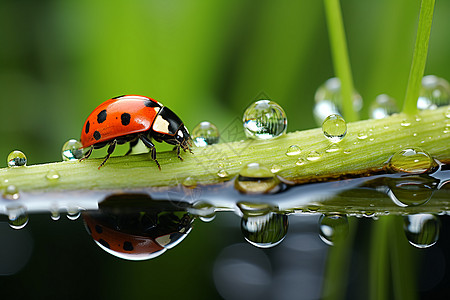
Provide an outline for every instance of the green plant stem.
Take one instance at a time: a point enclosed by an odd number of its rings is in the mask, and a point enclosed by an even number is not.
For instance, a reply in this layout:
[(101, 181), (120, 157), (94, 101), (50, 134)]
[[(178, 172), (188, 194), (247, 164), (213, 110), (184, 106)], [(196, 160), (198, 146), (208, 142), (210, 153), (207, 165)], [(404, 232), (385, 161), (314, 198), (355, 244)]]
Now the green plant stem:
[(358, 116), (353, 107), (353, 93), (354, 89), (353, 85), (353, 81), (347, 47), (345, 33), (339, 0), (324, 0), (329, 35), (334, 67), (337, 76), (340, 80), (341, 86), (343, 117), (349, 122), (358, 120)]
[[(0, 169), (0, 182), (2, 186), (13, 184), (23, 191), (76, 190), (89, 190), (173, 186), (183, 182), (188, 177), (192, 177), (200, 184), (213, 184), (222, 182), (233, 177), (248, 163), (259, 162), (270, 168), (275, 165), (280, 168), (279, 175), (285, 179), (300, 183), (319, 181), (332, 177), (338, 177), (346, 174), (355, 175), (382, 170), (391, 156), (396, 152), (409, 147), (419, 147), (428, 152), (435, 158), (450, 163), (450, 150), (448, 146), (450, 138), (450, 119), (445, 116), (450, 107), (446, 106), (435, 110), (424, 111), (414, 117), (409, 117), (405, 114), (399, 114), (380, 120), (369, 120), (349, 123), (347, 136), (338, 144), (338, 151), (328, 152), (331, 142), (324, 137), (321, 129), (292, 132), (278, 138), (266, 141), (249, 140), (237, 142), (219, 144), (193, 149), (194, 154), (182, 153), (184, 161), (180, 161), (173, 151), (163, 152), (156, 154), (163, 170), (159, 170), (147, 154), (112, 157), (99, 171), (97, 168), (103, 159), (90, 159), (80, 162), (64, 162)], [(301, 153), (292, 157), (285, 154), (290, 145), (298, 145), (301, 149)], [(61, 178), (51, 181), (46, 179), (46, 173), (51, 170), (57, 171)], [(224, 171), (228, 174), (225, 178), (218, 176), (219, 171)], [(365, 133), (368, 137), (361, 140), (360, 133)]]
[(432, 23), (435, 0), (422, 0), (421, 4), (417, 34), (411, 67), (408, 82), (404, 104), (403, 108), (403, 112), (409, 114), (413, 114), (417, 112), (417, 100), (419, 96), (422, 78), (423, 78), (427, 56), (430, 35)]

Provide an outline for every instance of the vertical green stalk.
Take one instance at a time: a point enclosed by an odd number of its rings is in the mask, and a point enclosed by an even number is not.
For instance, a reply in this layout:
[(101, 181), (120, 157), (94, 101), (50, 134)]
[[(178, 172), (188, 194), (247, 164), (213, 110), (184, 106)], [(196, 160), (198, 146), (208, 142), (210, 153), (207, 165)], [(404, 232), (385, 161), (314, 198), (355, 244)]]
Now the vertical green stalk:
[(329, 35), (334, 68), (337, 76), (341, 82), (342, 106), (344, 118), (348, 121), (358, 121), (358, 116), (353, 107), (353, 93), (354, 89), (353, 85), (353, 81), (349, 59), (344, 28), (339, 0), (324, 0), (327, 22)]
[(403, 109), (404, 113), (413, 114), (417, 112), (417, 98), (418, 100), (421, 85), (421, 81), (423, 76), (426, 62), (433, 15), (435, 3), (435, 0), (422, 0), (421, 4), (417, 34), (413, 57), (406, 93)]

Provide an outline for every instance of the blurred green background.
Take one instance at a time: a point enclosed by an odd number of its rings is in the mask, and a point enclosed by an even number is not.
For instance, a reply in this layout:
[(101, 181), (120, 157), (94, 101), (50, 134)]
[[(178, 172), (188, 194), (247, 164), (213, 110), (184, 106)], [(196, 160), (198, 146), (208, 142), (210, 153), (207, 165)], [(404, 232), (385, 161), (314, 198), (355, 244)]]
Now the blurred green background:
[[(145, 0), (113, 1), (1, 0), (0, 5), (0, 126), (2, 167), (6, 166), (6, 157), (11, 150), (20, 149), (27, 155), (29, 164), (61, 160), (61, 146), (70, 138), (79, 138), (85, 118), (98, 105), (109, 98), (123, 94), (142, 94), (159, 100), (176, 112), (190, 129), (203, 120), (210, 120), (221, 130), (241, 116), (246, 107), (263, 94), (280, 104), (288, 115), (288, 132), (315, 127), (312, 112), (315, 91), (320, 84), (334, 75), (322, 1), (236, 1), (153, 1)], [(79, 221), (76, 225), (65, 220), (55, 224), (47, 216), (32, 218), (27, 228), (33, 235), (36, 250), (25, 270), (0, 282), (16, 289), (23, 283), (42, 294), (65, 292), (72, 297), (89, 288), (96, 295), (122, 296), (151, 295), (160, 285), (181, 297), (185, 291), (190, 297), (203, 288), (208, 291), (202, 298), (218, 297), (211, 287), (209, 270), (213, 256), (229, 239), (218, 233), (226, 225), (217, 220), (210, 224), (199, 224), (187, 240), (185, 253), (175, 248), (154, 261), (131, 264), (99, 253), (80, 255), (82, 251), (95, 247)], [(363, 118), (367, 117), (367, 108), (378, 93), (388, 93), (402, 103), (409, 73), (420, 2), (416, 0), (384, 0), (376, 1), (342, 0), (342, 7), (355, 86), (364, 99)], [(450, 79), (450, 17), (450, 1), (437, 1), (430, 42), (429, 57), (425, 73)], [(181, 292), (173, 292), (178, 285), (185, 287)], [(200, 281), (194, 281), (192, 274), (200, 274)], [(35, 279), (42, 271), (47, 274), (39, 280)], [(48, 268), (57, 273), (48, 276)]]

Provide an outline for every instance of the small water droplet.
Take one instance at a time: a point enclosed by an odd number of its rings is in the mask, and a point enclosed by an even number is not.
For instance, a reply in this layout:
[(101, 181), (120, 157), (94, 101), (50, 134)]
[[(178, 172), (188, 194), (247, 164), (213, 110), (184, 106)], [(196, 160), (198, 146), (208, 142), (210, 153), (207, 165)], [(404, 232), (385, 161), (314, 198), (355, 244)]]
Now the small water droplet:
[(220, 136), (217, 127), (213, 124), (207, 121), (205, 121), (200, 123), (196, 126), (194, 128), (192, 131), (192, 135), (191, 135), (195, 145), (198, 147), (203, 147), (208, 145), (217, 144), (219, 141)]
[(195, 188), (197, 185), (197, 180), (193, 177), (189, 176), (187, 177), (183, 180), (182, 185), (187, 188)]
[(450, 104), (450, 84), (444, 79), (433, 75), (423, 76), (422, 85), (417, 103), (417, 108), (421, 110), (429, 109), (433, 109)]
[(430, 155), (425, 151), (419, 148), (415, 147), (416, 148), (409, 148), (396, 152), (391, 158), (389, 162), (389, 168), (394, 172), (401, 172), (418, 174), (423, 173), (429, 172), (436, 167), (436, 163)]
[(307, 160), (312, 161), (316, 161), (320, 159), (321, 158), (321, 154), (318, 152), (314, 150), (313, 150), (309, 152), (306, 158)]
[(282, 242), (287, 233), (288, 227), (288, 215), (270, 212), (270, 213), (261, 216), (251, 217), (244, 216), (241, 221), (241, 229), (246, 240), (251, 244), (259, 248), (270, 248), (275, 246)]
[(334, 143), (330, 144), (325, 150), (325, 152), (330, 153), (337, 152), (341, 150), (341, 149), (338, 144)]
[(278, 173), (281, 169), (281, 167), (279, 165), (275, 164), (273, 166), (272, 164), (271, 171), (273, 173)]
[(351, 149), (345, 149), (344, 152), (344, 154), (351, 154), (352, 153)]
[(289, 146), (285, 154), (288, 156), (297, 156), (301, 154), (301, 150), (299, 146), (297, 145), (292, 145), (290, 146)]
[(225, 178), (229, 177), (229, 175), (227, 171), (223, 169), (221, 169), (217, 172), (217, 176), (221, 178)]
[(332, 143), (336, 143), (341, 141), (345, 136), (347, 132), (347, 125), (345, 121), (341, 116), (337, 114), (332, 114), (334, 115), (329, 115), (324, 121), (322, 125), (322, 130), (325, 137), (329, 139)]
[(20, 229), (24, 228), (27, 224), (29, 220), (29, 219), (28, 215), (24, 206), (20, 205), (19, 206), (15, 206), (7, 207), (7, 213), (10, 227), (14, 229)]
[(362, 131), (358, 133), (357, 138), (361, 140), (363, 140), (367, 138), (369, 136), (363, 131)]
[(73, 208), (69, 208), (67, 211), (67, 218), (70, 220), (75, 220), (79, 218), (81, 214), (81, 212), (79, 208), (75, 208), (75, 207)]
[[(318, 88), (315, 94), (315, 104), (313, 112), (317, 125), (322, 125), (323, 121), (331, 114), (341, 114), (342, 110), (341, 86), (339, 78), (334, 77), (329, 79), (322, 85)], [(360, 95), (355, 91), (353, 94), (353, 107), (356, 112), (360, 111), (362, 107), (362, 99)]]
[(238, 176), (235, 181), (235, 188), (239, 191), (243, 193), (247, 193), (254, 194), (274, 192), (278, 191), (280, 186), (280, 182), (276, 176), (266, 167), (258, 163), (250, 163), (241, 169)]
[(406, 127), (407, 127), (411, 125), (411, 122), (409, 120), (405, 119), (404, 118), (401, 122), (401, 126)]
[(18, 188), (14, 185), (7, 185), (5, 189), (4, 188), (3, 197), (4, 198), (11, 200), (15, 200), (19, 199), (20, 196)]
[(202, 221), (207, 222), (209, 222), (215, 219), (216, 213), (216, 208), (211, 204), (207, 202), (203, 201), (199, 201), (195, 203), (194, 203), (190, 209), (189, 210), (190, 213), (194, 215), (199, 217)]
[(396, 205), (402, 207), (418, 206), (427, 203), (431, 198), (434, 192), (435, 188), (435, 182), (433, 178), (429, 176), (424, 176), (411, 175), (398, 178), (387, 178), (387, 186), (390, 188), (387, 190), (387, 194)]
[(236, 204), (244, 216), (251, 217), (262, 216), (274, 211), (275, 211), (275, 207), (267, 203), (258, 203), (241, 201)]
[(51, 214), (51, 219), (55, 221), (59, 220), (60, 219), (60, 215), (59, 211), (55, 210), (56, 211), (52, 211)]
[(415, 118), (416, 122), (420, 122), (422, 120), (420, 116), (416, 115)]
[(329, 245), (333, 245), (337, 242), (342, 241), (347, 235), (349, 230), (349, 226), (348, 221), (346, 215), (334, 214), (328, 215), (322, 215), (319, 220), (319, 235), (322, 241)]
[(296, 162), (295, 164), (298, 166), (301, 166), (305, 164), (305, 160), (303, 158), (299, 158)]
[(375, 119), (381, 119), (391, 115), (398, 112), (399, 111), (396, 103), (395, 99), (385, 94), (382, 94), (377, 96), (375, 100), (370, 107), (369, 114), (370, 118)]
[(430, 247), (436, 243), (439, 237), (440, 227), (441, 225), (439, 220), (436, 216), (429, 214), (417, 214), (413, 215), (409, 215), (404, 217), (404, 228), (405, 234), (410, 244), (418, 248), (426, 248)]
[(450, 132), (450, 130), (447, 126), (446, 129), (445, 127), (443, 133), (446, 134)]
[(50, 181), (57, 181), (60, 177), (59, 173), (57, 171), (53, 170), (49, 170), (46, 175), (46, 179)]
[(258, 139), (262, 140), (271, 139), (280, 136), (286, 132), (287, 126), (287, 120), (286, 115), (281, 106), (274, 102), (269, 100), (259, 100), (250, 105), (246, 110), (243, 117), (243, 122), (245, 133), (248, 138)]
[(447, 109), (444, 114), (445, 117), (450, 119), (450, 108), (447, 108)]
[(24, 153), (18, 150), (14, 150), (8, 155), (7, 160), (8, 167), (13, 167), (26, 166), (27, 162), (27, 159)]
[(62, 150), (62, 159), (65, 161), (74, 161), (80, 159), (84, 156), (84, 151), (86, 150), (82, 148), (82, 143), (75, 139), (70, 139), (63, 145)]

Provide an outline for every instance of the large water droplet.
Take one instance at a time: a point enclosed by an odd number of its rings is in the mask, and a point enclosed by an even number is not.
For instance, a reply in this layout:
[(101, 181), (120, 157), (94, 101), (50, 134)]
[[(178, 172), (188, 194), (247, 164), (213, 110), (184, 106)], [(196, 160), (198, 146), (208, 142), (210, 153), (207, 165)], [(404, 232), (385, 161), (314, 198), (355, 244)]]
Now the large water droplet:
[(22, 166), (26, 166), (27, 162), (27, 159), (24, 153), (18, 150), (14, 150), (8, 155), (7, 160), (8, 167), (15, 167)]
[(440, 225), (440, 221), (436, 216), (429, 214), (415, 214), (415, 215), (404, 216), (404, 226), (405, 234), (409, 242), (414, 246), (418, 248), (427, 248), (435, 244), (439, 237)]
[(72, 161), (77, 160), (82, 158), (84, 154), (84, 150), (82, 147), (82, 143), (75, 139), (70, 139), (63, 145), (62, 150), (62, 159), (65, 161)]
[(343, 240), (347, 235), (349, 230), (349, 226), (347, 216), (338, 214), (332, 214), (328, 215), (322, 215), (319, 220), (319, 235), (322, 241), (329, 245), (334, 245), (334, 243)]
[(219, 141), (220, 136), (217, 127), (213, 124), (207, 121), (206, 121), (199, 123), (192, 131), (192, 138), (194, 142), (194, 144), (198, 147), (203, 147), (208, 145), (217, 144)]
[(422, 205), (428, 202), (431, 198), (439, 182), (434, 179), (433, 177), (420, 175), (421, 176), (413, 175), (399, 178), (391, 178), (387, 179), (387, 185), (389, 188), (387, 194), (395, 204), (401, 207), (416, 206)]
[(241, 201), (237, 203), (237, 205), (244, 216), (249, 217), (262, 216), (274, 211), (275, 209), (276, 208), (271, 205), (266, 203), (257, 203)]
[(369, 113), (370, 118), (375, 119), (381, 119), (391, 115), (395, 113), (399, 112), (395, 99), (385, 94), (382, 94), (377, 96), (375, 100), (372, 104), (370, 108)]
[(436, 163), (430, 155), (425, 151), (419, 148), (415, 147), (416, 148), (408, 148), (395, 153), (391, 158), (389, 162), (389, 168), (394, 172), (401, 172), (419, 174), (429, 172), (433, 170), (436, 166)]
[(329, 115), (324, 121), (322, 125), (322, 129), (325, 136), (327, 138), (333, 143), (336, 143), (341, 141), (345, 136), (347, 132), (347, 125), (345, 121), (341, 116), (337, 114), (332, 114), (334, 115)]
[(278, 191), (280, 186), (280, 182), (276, 176), (266, 167), (258, 163), (251, 163), (243, 167), (235, 181), (235, 188), (239, 191), (243, 193), (247, 193), (254, 194), (274, 192)]
[(269, 248), (278, 245), (286, 236), (288, 228), (288, 216), (284, 214), (279, 214), (271, 212), (263, 216), (250, 217), (244, 216), (241, 221), (241, 229), (246, 240), (253, 245), (260, 248)]
[(14, 229), (20, 229), (24, 228), (27, 224), (29, 219), (28, 215), (24, 206), (20, 205), (16, 206), (7, 207), (7, 213), (10, 227)]
[[(320, 125), (322, 124), (326, 117), (332, 114), (342, 114), (342, 106), (341, 87), (340, 80), (334, 77), (329, 79), (322, 85), (318, 88), (315, 94), (315, 104), (313, 112), (317, 124)], [(362, 98), (357, 92), (353, 92), (353, 107), (358, 113), (362, 107)]]
[(422, 85), (417, 103), (417, 108), (422, 110), (429, 109), (433, 109), (450, 104), (450, 84), (444, 79), (433, 75), (423, 76)]
[(14, 185), (7, 185), (4, 190), (3, 193), (3, 198), (5, 198), (11, 200), (15, 200), (19, 199), (20, 196), (18, 188)]
[(250, 138), (264, 140), (274, 138), (280, 136), (286, 132), (287, 126), (287, 120), (286, 115), (281, 106), (274, 102), (269, 100), (259, 100), (250, 105), (246, 110), (243, 117), (243, 123), (246, 136)]

